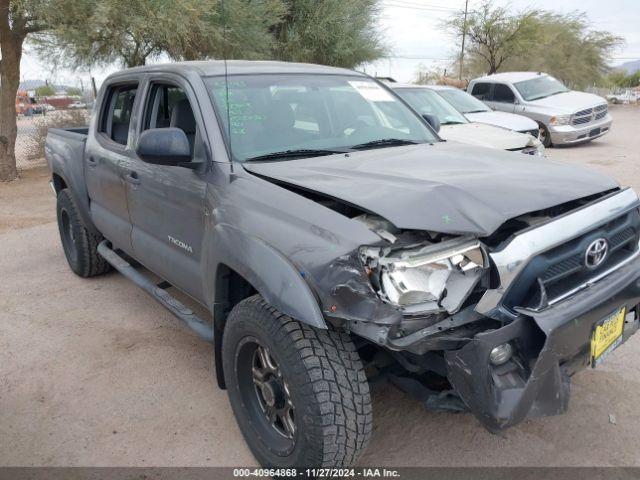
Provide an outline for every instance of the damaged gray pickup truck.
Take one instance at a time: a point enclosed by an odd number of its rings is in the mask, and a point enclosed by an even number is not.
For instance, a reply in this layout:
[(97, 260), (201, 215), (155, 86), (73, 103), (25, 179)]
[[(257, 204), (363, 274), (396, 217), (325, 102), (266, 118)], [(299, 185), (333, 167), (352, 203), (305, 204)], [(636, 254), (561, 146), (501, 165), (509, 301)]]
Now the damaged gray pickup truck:
[[(213, 344), (218, 385), (227, 389), (238, 424), (255, 457), (264, 467), (353, 465), (366, 446), (373, 429), (369, 379), (384, 377), (436, 409), (471, 411), (490, 431), (498, 431), (530, 417), (563, 413), (568, 407), (571, 376), (582, 367), (594, 367), (638, 329), (638, 305), (640, 301), (639, 202), (636, 193), (595, 172), (546, 159), (441, 141), (429, 123), (389, 90), (366, 75), (343, 69), (289, 63), (228, 61), (179, 63), (130, 69), (110, 76), (102, 86), (88, 129), (50, 129), (45, 152), (52, 173), (62, 245), (72, 271), (85, 278), (117, 269)], [(211, 318), (198, 316), (176, 297), (187, 296), (207, 309)]]

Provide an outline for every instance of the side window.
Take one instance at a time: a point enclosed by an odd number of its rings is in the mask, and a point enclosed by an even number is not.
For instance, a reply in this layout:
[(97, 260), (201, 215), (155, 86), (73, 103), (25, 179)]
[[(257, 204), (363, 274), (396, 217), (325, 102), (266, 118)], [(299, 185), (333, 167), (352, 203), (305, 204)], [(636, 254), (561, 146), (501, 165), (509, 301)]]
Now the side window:
[(128, 140), (129, 127), (137, 90), (137, 85), (113, 86), (107, 96), (108, 102), (103, 114), (99, 130), (113, 141), (122, 145), (126, 145)]
[(491, 84), (487, 83), (476, 83), (473, 87), (471, 94), (475, 97), (481, 100), (489, 100), (489, 96)]
[(515, 99), (514, 95), (510, 87), (506, 85), (502, 84), (495, 84), (494, 89), (493, 97), (493, 101), (497, 102), (506, 103), (514, 103)]
[(182, 129), (186, 135), (190, 145), (192, 158), (204, 154), (201, 150), (202, 144), (200, 134), (191, 105), (186, 94), (182, 88), (171, 84), (159, 83), (154, 83), (150, 88), (145, 110), (145, 114), (143, 126), (143, 130), (155, 128), (168, 128), (170, 127)]

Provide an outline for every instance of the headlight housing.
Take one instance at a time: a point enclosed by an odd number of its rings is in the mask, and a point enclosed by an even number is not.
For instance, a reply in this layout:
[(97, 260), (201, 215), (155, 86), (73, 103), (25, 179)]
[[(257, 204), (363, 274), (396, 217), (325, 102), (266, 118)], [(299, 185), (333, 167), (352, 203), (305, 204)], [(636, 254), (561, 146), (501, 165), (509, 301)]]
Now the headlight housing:
[(552, 125), (565, 125), (569, 124), (571, 117), (571, 115), (559, 115), (555, 116), (552, 116), (549, 123)]
[(371, 247), (363, 247), (360, 252), (362, 259), (374, 278), (373, 282), (378, 288), (378, 292), (382, 299), (409, 312), (438, 311), (446, 310), (452, 312), (457, 310), (476, 285), (487, 266), (486, 256), (478, 239), (461, 238), (420, 247), (385, 251)]

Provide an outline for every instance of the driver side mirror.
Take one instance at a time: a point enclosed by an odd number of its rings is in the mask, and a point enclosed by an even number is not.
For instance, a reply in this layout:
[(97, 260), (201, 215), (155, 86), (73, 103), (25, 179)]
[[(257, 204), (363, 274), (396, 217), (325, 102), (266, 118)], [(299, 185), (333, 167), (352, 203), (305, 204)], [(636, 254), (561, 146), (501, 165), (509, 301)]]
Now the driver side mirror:
[(146, 130), (140, 135), (136, 151), (139, 158), (148, 163), (157, 165), (178, 166), (195, 169), (200, 165), (200, 162), (191, 162), (191, 154), (190, 145), (186, 135), (182, 129), (170, 127), (171, 128), (155, 128)]
[(422, 114), (422, 116), (426, 121), (433, 129), (436, 133), (439, 132), (440, 128), (440, 122), (437, 116), (430, 114), (424, 113), (426, 114)]

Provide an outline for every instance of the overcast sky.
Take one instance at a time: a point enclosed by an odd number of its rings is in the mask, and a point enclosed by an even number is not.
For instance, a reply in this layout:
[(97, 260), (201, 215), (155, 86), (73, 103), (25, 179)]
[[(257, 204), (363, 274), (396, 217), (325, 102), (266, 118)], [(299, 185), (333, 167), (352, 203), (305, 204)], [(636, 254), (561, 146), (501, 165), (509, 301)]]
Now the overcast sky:
[[(412, 81), (420, 66), (444, 68), (456, 53), (455, 41), (439, 28), (441, 22), (456, 11), (464, 7), (465, 0), (381, 0), (383, 7), (380, 21), (387, 44), (390, 48), (390, 58), (365, 66), (366, 73), (393, 77), (400, 81)], [(625, 46), (614, 54), (610, 64), (616, 65), (626, 61), (640, 59), (640, 0), (497, 0), (498, 4), (509, 5), (512, 10), (517, 11), (528, 8), (549, 10), (565, 13), (576, 10), (585, 11), (594, 29), (607, 30), (624, 38), (626, 42)], [(95, 76), (98, 84), (111, 72), (117, 70), (118, 66), (73, 72), (60, 69), (56, 70), (30, 52), (27, 46), (21, 65), (21, 79), (47, 79), (55, 83), (88, 87), (91, 74)], [(469, 0), (469, 9), (478, 4), (482, 0)]]

